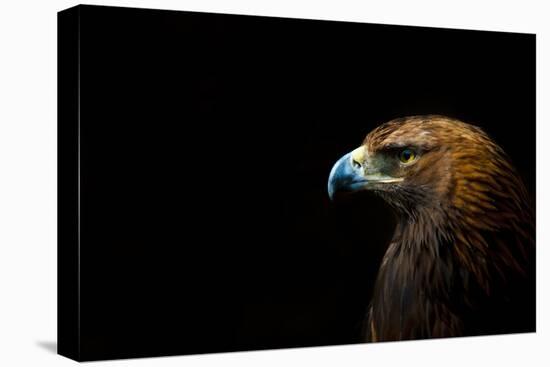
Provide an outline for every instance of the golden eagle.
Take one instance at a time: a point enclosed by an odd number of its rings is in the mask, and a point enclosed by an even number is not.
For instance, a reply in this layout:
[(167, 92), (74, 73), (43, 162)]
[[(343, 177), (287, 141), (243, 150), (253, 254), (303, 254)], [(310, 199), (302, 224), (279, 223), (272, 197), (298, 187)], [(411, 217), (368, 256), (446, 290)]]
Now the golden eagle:
[(534, 214), (526, 188), (505, 152), (480, 128), (445, 116), (428, 115), (395, 119), (380, 126), (367, 135), (362, 146), (342, 157), (333, 167), (329, 178), (328, 189), (331, 199), (338, 193), (370, 190), (379, 195), (394, 209), (397, 219), (395, 232), (380, 265), (365, 325), (366, 341), (385, 341), (535, 331), (535, 235)]

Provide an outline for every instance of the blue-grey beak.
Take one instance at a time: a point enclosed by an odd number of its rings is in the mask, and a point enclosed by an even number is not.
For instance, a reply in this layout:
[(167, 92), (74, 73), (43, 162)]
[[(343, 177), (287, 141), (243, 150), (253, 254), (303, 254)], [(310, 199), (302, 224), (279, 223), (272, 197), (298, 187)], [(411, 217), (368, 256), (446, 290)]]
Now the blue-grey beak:
[(367, 182), (364, 175), (364, 169), (362, 165), (358, 160), (354, 159), (354, 151), (345, 155), (338, 160), (331, 170), (328, 182), (328, 193), (331, 200), (334, 200), (334, 195), (338, 192), (351, 192), (361, 190), (366, 186)]
[(381, 171), (380, 166), (384, 167), (379, 160), (369, 158), (365, 146), (362, 146), (340, 158), (333, 167), (330, 174), (328, 184), (328, 193), (331, 200), (333, 200), (336, 193), (341, 192), (352, 192), (371, 189), (383, 184), (398, 184), (404, 180), (404, 177), (393, 177)]

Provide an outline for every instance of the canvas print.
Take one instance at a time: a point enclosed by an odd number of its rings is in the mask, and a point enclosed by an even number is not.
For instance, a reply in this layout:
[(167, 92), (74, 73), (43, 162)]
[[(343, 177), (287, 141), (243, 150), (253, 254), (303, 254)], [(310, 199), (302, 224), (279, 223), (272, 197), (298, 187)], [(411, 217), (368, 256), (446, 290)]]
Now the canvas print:
[(535, 332), (535, 236), (535, 35), (335, 21), (80, 5), (58, 13), (58, 353), (79, 361), (337, 345), (412, 340)]

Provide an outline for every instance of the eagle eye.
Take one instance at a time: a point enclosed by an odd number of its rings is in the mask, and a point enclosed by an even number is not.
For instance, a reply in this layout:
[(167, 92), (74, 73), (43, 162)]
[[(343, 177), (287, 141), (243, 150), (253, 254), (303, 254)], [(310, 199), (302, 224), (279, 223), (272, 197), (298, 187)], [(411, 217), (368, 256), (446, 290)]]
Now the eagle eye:
[(400, 161), (405, 164), (413, 162), (416, 158), (417, 156), (415, 151), (409, 148), (404, 148), (406, 149), (401, 150), (398, 155)]

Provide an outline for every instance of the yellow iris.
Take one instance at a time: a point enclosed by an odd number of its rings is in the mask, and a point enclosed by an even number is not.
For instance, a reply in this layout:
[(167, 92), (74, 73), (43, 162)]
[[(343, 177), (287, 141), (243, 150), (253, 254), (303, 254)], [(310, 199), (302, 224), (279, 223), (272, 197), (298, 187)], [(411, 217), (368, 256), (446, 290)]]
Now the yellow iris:
[(407, 149), (409, 148), (402, 150), (399, 154), (399, 158), (402, 163), (410, 163), (415, 160), (416, 156), (416, 153), (411, 149)]

